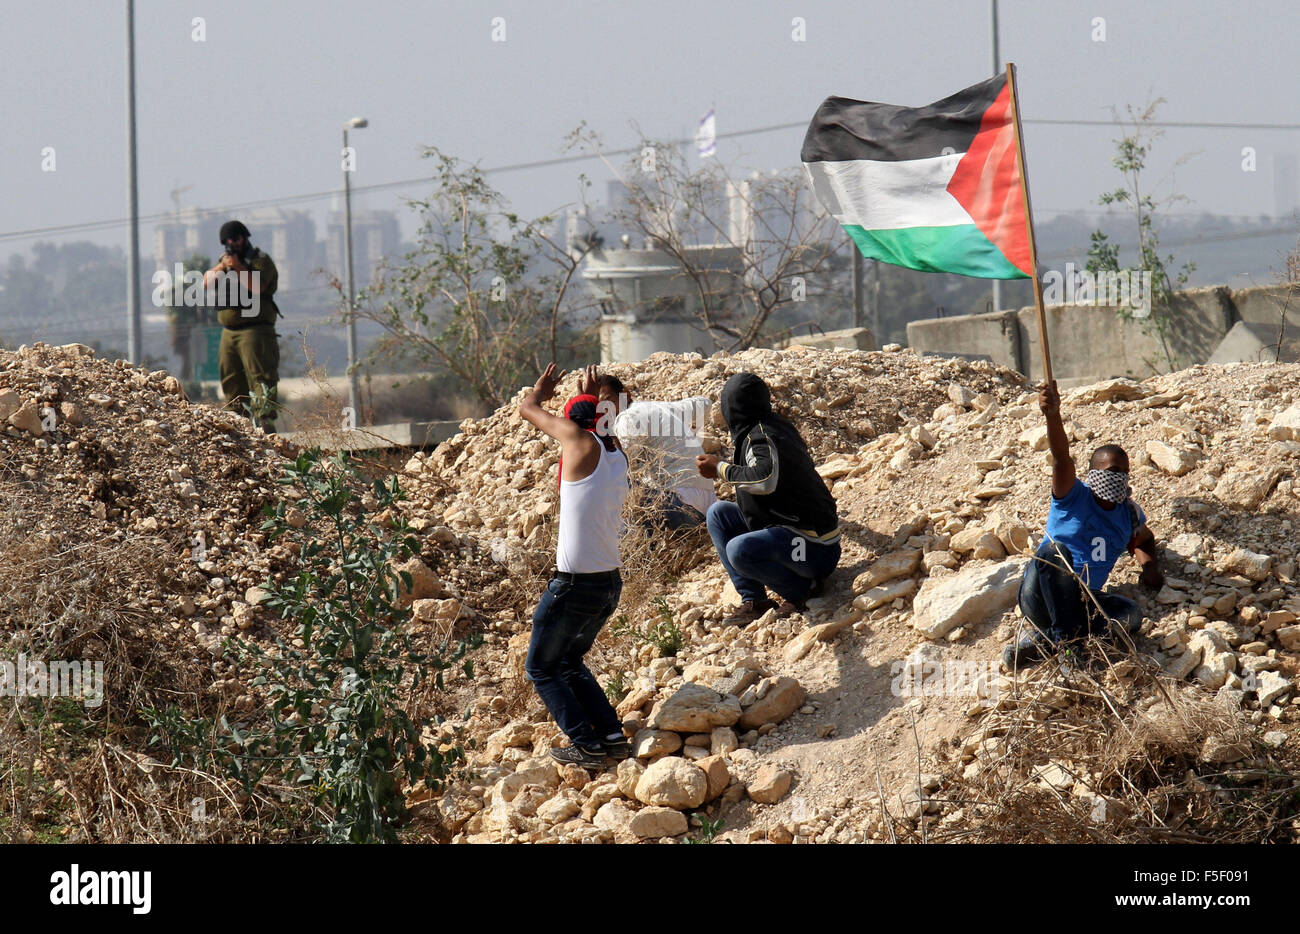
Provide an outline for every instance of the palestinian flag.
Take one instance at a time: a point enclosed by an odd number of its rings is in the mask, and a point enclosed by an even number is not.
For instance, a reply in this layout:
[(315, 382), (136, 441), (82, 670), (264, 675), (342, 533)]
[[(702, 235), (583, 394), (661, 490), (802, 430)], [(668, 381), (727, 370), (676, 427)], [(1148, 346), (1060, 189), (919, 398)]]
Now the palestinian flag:
[(1017, 138), (1010, 89), (1003, 74), (918, 109), (830, 96), (822, 103), (809, 126), (800, 155), (819, 201), (842, 225), (865, 257), (912, 269), (994, 279), (1030, 278), (1030, 238), (1017, 161)]

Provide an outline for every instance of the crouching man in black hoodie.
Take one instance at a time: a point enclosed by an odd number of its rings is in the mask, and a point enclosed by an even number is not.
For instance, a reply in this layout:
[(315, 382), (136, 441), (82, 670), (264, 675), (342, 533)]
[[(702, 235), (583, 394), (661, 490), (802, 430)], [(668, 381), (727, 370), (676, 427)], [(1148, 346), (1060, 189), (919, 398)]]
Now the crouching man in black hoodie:
[[(721, 394), (721, 409), (735, 447), (734, 463), (709, 455), (696, 456), (699, 474), (735, 485), (736, 502), (718, 501), (706, 512), (707, 526), (722, 563), (743, 602), (724, 622), (735, 625), (747, 625), (775, 606), (780, 617), (804, 610), (807, 597), (819, 595), (841, 557), (840, 533), (835, 501), (816, 470), (806, 445), (793, 423), (772, 412), (769, 386), (756, 375), (741, 372), (728, 379)], [(769, 587), (785, 600), (778, 606), (766, 595)]]

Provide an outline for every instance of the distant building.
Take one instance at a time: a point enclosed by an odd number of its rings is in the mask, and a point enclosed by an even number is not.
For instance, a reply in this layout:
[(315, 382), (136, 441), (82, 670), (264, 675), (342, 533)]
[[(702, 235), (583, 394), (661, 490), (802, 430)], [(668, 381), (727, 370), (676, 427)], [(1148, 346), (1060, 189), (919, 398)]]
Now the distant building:
[[(681, 353), (697, 351), (709, 356), (714, 350), (713, 339), (701, 325), (699, 287), (674, 258), (657, 249), (595, 249), (587, 258), (582, 276), (600, 307), (601, 363), (640, 361), (658, 351)], [(739, 249), (729, 246), (687, 246), (694, 268), (717, 271), (715, 288), (722, 293), (734, 285), (743, 264)]]
[[(374, 273), (385, 260), (394, 261), (400, 259), (401, 239), (399, 224), (395, 212), (379, 210), (352, 210), (352, 229), (355, 284), (358, 290), (371, 283)], [(346, 273), (344, 211), (331, 209), (328, 216), (327, 231), (324, 247), (324, 265), (342, 280)]]
[(157, 268), (170, 270), (174, 263), (183, 261), (197, 253), (215, 259), (220, 251), (218, 237), (220, 226), (229, 218), (215, 211), (191, 207), (170, 216), (168, 220), (155, 225), (153, 257)]
[(278, 291), (282, 293), (310, 288), (321, 283), (312, 274), (317, 267), (315, 225), (309, 213), (304, 211), (287, 211), (281, 208), (272, 207), (254, 210), (240, 217), (250, 230), (253, 244), (267, 252), (276, 264), (278, 275)]
[[(278, 270), (278, 291), (283, 292), (311, 287), (311, 271), (316, 266), (315, 225), (309, 213), (271, 207), (237, 214), (250, 230), (252, 243), (270, 254)], [(170, 271), (175, 263), (185, 261), (197, 253), (215, 261), (223, 251), (218, 239), (221, 224), (233, 217), (226, 212), (197, 208), (188, 208), (155, 226), (153, 255), (156, 268)]]

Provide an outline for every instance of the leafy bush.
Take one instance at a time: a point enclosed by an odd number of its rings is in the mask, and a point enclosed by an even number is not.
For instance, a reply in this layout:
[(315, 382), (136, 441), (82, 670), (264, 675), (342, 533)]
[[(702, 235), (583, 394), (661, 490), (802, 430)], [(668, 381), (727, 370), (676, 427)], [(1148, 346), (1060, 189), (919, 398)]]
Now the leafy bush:
[(436, 792), (465, 756), (459, 743), (444, 747), (424, 739), (429, 720), (412, 717), (413, 697), (430, 672), (440, 690), (444, 670), (460, 661), (473, 643), (443, 644), (434, 655), (416, 651), (406, 627), (409, 611), (399, 604), (402, 591), (411, 587), (411, 575), (393, 568), (418, 552), (418, 542), (403, 519), (388, 520), (386, 529), (370, 517), (373, 512), (388, 515), (403, 495), (395, 478), (373, 482), (364, 497), (357, 492), (365, 482), (345, 453), (326, 459), (313, 450), (289, 464), (280, 482), (300, 491), (296, 506), (308, 520), (295, 529), (287, 520), (285, 503), (269, 509), (263, 528), (272, 540), (287, 537), (300, 549), (298, 574), (282, 584), (267, 582), (268, 608), (297, 625), (292, 644), (279, 639), (273, 652), (243, 640), (231, 643), (243, 666), (254, 664), (260, 671), (250, 684), (266, 696), (267, 717), (255, 723), (186, 718), (174, 709), (149, 714), (155, 728), (151, 744), (169, 747), (176, 762), (191, 758), (201, 768), (220, 766), (249, 791), (266, 782), (298, 785), (316, 805), (316, 826), (327, 840), (341, 842), (393, 842), (406, 810), (399, 778), (412, 788), (422, 783)]
[(654, 645), (659, 657), (667, 657), (676, 656), (686, 642), (685, 635), (675, 621), (675, 617), (665, 598), (661, 596), (653, 600), (659, 620), (647, 623), (643, 628), (632, 626), (622, 614), (617, 618), (611, 632), (616, 636), (629, 636), (638, 642)]

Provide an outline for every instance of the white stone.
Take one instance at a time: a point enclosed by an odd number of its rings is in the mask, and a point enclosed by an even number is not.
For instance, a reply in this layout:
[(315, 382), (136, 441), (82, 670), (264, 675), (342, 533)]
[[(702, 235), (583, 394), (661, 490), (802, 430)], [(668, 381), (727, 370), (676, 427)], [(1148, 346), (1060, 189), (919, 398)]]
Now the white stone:
[(931, 639), (941, 639), (958, 626), (981, 621), (995, 613), (1001, 613), (1014, 604), (1021, 578), (1029, 558), (1013, 558), (999, 563), (974, 562), (956, 573), (938, 579), (928, 578), (913, 601), (913, 627)]

